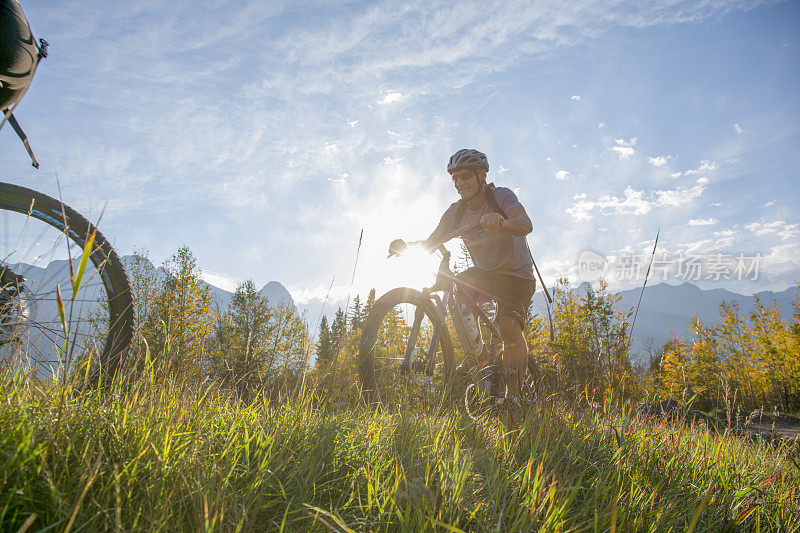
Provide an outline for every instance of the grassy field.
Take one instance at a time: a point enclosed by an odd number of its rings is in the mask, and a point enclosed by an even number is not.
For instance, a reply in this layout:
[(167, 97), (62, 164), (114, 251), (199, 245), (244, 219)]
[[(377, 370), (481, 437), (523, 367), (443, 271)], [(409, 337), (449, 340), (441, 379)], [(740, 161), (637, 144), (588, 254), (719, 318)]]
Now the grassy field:
[(529, 410), (517, 429), (509, 429), (494, 419), (474, 421), (456, 409), (438, 417), (419, 411), (389, 413), (358, 406), (333, 407), (307, 396), (290, 401), (240, 404), (222, 392), (196, 391), (173, 382), (143, 383), (121, 392), (70, 399), (56, 388), (32, 389), (20, 380), (5, 379), (0, 406), (0, 523), (4, 531), (92, 531), (107, 530), (262, 531), (266, 530), (559, 531), (800, 530), (800, 469), (796, 449), (743, 441), (736, 436), (711, 434), (702, 429), (650, 423), (621, 413), (605, 417), (553, 403)]

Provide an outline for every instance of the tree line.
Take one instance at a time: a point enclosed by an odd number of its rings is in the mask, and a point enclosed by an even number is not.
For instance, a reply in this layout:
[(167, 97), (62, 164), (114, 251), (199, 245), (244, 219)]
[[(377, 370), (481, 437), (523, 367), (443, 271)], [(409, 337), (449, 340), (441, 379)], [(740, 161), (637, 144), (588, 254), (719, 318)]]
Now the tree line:
[(144, 252), (135, 252), (127, 267), (134, 299), (136, 340), (129, 358), (132, 372), (145, 373), (157, 370), (163, 375), (175, 376), (192, 383), (209, 382), (230, 389), (246, 400), (260, 393), (276, 394), (296, 389), (307, 372), (312, 346), (307, 323), (291, 304), (286, 302), (272, 303), (257, 290), (252, 280), (247, 280), (236, 287), (230, 302), (224, 309), (212, 299), (209, 288), (202, 280), (194, 256), (188, 247), (182, 247), (164, 263), (161, 277)]
[[(688, 402), (705, 409), (728, 406), (732, 402), (746, 409), (761, 407), (800, 412), (800, 285), (791, 323), (782, 322), (779, 308), (756, 301), (755, 310), (745, 317), (735, 304), (721, 304), (719, 325), (706, 325), (696, 318), (691, 324), (691, 336), (675, 335), (640, 365), (631, 360), (630, 325), (632, 310), (619, 309), (620, 296), (603, 283), (582, 293), (571, 292), (567, 279), (560, 279), (553, 289), (554, 302), (549, 309), (531, 309), (524, 331), (529, 350), (539, 363), (541, 390), (585, 403), (608, 405), (615, 402), (670, 399)], [(351, 401), (358, 398), (358, 346), (362, 328), (377, 296), (372, 289), (364, 302), (358, 294), (346, 309), (337, 309), (332, 321), (322, 315), (314, 340), (306, 319), (290, 304), (268, 302), (250, 279), (238, 285), (229, 304), (223, 310), (211, 297), (190, 250), (183, 246), (163, 264), (164, 274), (160, 279), (145, 253), (136, 253), (127, 266), (134, 295), (137, 340), (132, 351), (133, 371), (143, 372), (155, 363), (163, 371), (196, 382), (209, 381), (229, 389), (244, 398), (297, 390), (301, 383), (313, 388), (321, 397)], [(411, 328), (400, 313), (385, 321), (380, 342), (393, 343)], [(449, 324), (454, 341), (458, 338)]]

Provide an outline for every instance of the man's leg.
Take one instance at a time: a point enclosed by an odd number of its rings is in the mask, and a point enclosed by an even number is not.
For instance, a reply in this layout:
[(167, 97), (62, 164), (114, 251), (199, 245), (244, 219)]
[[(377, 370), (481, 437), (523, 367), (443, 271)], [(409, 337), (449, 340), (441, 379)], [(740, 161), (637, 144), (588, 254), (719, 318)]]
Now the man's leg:
[(507, 388), (507, 394), (511, 397), (516, 397), (520, 392), (527, 368), (528, 354), (528, 348), (523, 333), (524, 324), (535, 288), (535, 281), (507, 275), (500, 275), (495, 278), (494, 286), (497, 299), (497, 322), (504, 345), (503, 354), (503, 366)]
[(504, 346), (503, 353), (503, 368), (505, 372), (505, 379), (507, 387), (507, 394), (511, 397), (515, 397), (519, 394), (521, 385), (521, 379), (523, 379), (527, 368), (528, 350), (526, 342), (523, 334), (523, 328), (521, 323), (516, 317), (506, 315), (498, 317), (498, 324), (503, 342)]

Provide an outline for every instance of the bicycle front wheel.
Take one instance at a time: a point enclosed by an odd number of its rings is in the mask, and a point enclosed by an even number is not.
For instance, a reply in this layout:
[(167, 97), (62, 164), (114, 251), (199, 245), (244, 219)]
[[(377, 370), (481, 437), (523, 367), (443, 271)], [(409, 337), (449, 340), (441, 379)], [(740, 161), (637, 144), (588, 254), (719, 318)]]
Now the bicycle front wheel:
[(444, 318), (431, 299), (413, 289), (401, 287), (391, 290), (376, 301), (364, 324), (359, 353), (360, 359), (359, 365), (363, 396), (370, 403), (407, 406), (419, 404), (431, 409), (441, 405), (448, 389), (453, 365), (453, 346)]
[[(102, 374), (107, 379), (115, 374), (132, 341), (133, 331), (133, 305), (129, 282), (121, 261), (106, 238), (79, 213), (57, 200), (30, 189), (0, 182), (0, 208), (3, 220), (0, 224), (0, 270), (2, 281), (0, 288), (0, 363), (40, 380), (50, 380), (76, 372), (89, 375), (93, 382)], [(93, 241), (82, 277), (78, 283), (79, 268), (84, 249), (93, 235)]]

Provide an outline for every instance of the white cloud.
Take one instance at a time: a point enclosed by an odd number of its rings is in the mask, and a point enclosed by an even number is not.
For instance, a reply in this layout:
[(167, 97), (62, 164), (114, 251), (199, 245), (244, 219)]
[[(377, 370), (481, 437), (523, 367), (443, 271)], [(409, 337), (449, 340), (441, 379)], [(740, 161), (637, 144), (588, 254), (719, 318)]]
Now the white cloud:
[(594, 211), (599, 211), (603, 214), (619, 213), (640, 214), (648, 213), (652, 208), (652, 203), (645, 199), (643, 191), (637, 191), (630, 187), (624, 190), (624, 197), (620, 197), (609, 195), (604, 195), (595, 201), (590, 201), (582, 198), (575, 202), (572, 207), (568, 208), (566, 212), (578, 220), (588, 220), (592, 215)]
[(580, 95), (579, 95), (576, 94), (571, 96), (571, 100), (576, 101), (580, 101), (582, 99)]
[(714, 218), (707, 218), (705, 219), (690, 219), (688, 223), (691, 226), (701, 226), (714, 225), (718, 223), (718, 220)]
[(346, 182), (348, 177), (349, 177), (349, 173), (342, 173), (339, 177), (335, 178), (331, 177), (328, 178), (328, 181), (340, 183), (344, 183)]
[(569, 178), (570, 174), (570, 172), (565, 170), (560, 170), (555, 173), (556, 180), (557, 179), (563, 181), (564, 181)]
[(713, 207), (719, 207), (723, 205), (723, 202), (715, 202), (708, 204)]
[(708, 184), (710, 180), (708, 178), (704, 177), (700, 177), (697, 181), (698, 184)]
[(713, 232), (718, 248), (728, 248), (732, 246), (737, 236), (735, 230), (727, 229)]
[(648, 157), (648, 162), (652, 165), (656, 167), (660, 167), (665, 165), (667, 162), (667, 157), (665, 156), (657, 156), (653, 157)]
[(596, 212), (603, 215), (620, 214), (632, 214), (637, 215), (649, 213), (654, 207), (675, 207), (691, 202), (701, 196), (705, 189), (702, 185), (696, 185), (692, 187), (679, 187), (675, 189), (646, 191), (636, 190), (629, 186), (625, 189), (623, 197), (612, 195), (604, 195), (593, 201), (586, 199), (585, 195), (572, 199), (577, 201), (565, 211), (578, 220), (588, 220)]
[(744, 130), (742, 128), (738, 123), (735, 123), (734, 126), (734, 131), (738, 134), (742, 134)]
[(708, 253), (712, 250), (717, 249), (715, 240), (709, 239), (703, 239), (695, 241), (689, 242), (679, 244), (677, 249), (679, 253), (693, 255), (704, 255)]
[(403, 98), (402, 94), (396, 91), (388, 91), (383, 97), (376, 102), (379, 104), (387, 104), (399, 101)]
[(745, 228), (751, 231), (757, 236), (777, 235), (780, 239), (785, 240), (796, 238), (800, 233), (799, 229), (800, 225), (796, 223), (790, 224), (782, 220), (770, 222), (756, 222), (746, 225)]
[(616, 146), (611, 148), (611, 150), (617, 152), (619, 156), (620, 160), (628, 158), (636, 153), (636, 151), (630, 147)]
[(550, 156), (546, 156), (548, 157), (545, 157), (546, 162), (547, 161), (551, 161), (551, 157)]
[(498, 166), (498, 173), (502, 174), (503, 173), (507, 171), (508, 171), (508, 169), (503, 167), (502, 163), (501, 165)]
[[(150, 3), (102, 2), (79, 19), (66, 10), (49, 10), (53, 27), (67, 32), (51, 40), (64, 43), (71, 71), (89, 73), (72, 91), (110, 102), (108, 119), (132, 126), (130, 133), (143, 142), (126, 147), (126, 168), (103, 172), (85, 167), (123, 143), (116, 138), (100, 139), (96, 152), (79, 151), (69, 138), (59, 153), (74, 155), (59, 174), (81, 176), (83, 186), (115, 205), (128, 200), (156, 209), (177, 204), (197, 209), (197, 201), (220, 191), (221, 201), (256, 207), (272, 228), (286, 211), (299, 209), (314, 220), (278, 243), (298, 260), (290, 273), (276, 262), (276, 275), (287, 284), (324, 287), (344, 253), (342, 224), (319, 225), (316, 215), (380, 204), (379, 222), (388, 219), (382, 199), (388, 184), (401, 184), (389, 207), (400, 206), (392, 213), (395, 227), (404, 226), (412, 200), (404, 192), (430, 189), (429, 171), (442, 172), (433, 155), (453, 143), (453, 117), (415, 116), (410, 124), (392, 114), (418, 93), (444, 97), (521, 61), (533, 61), (550, 52), (598, 40), (621, 29), (666, 26), (717, 18), (733, 10), (750, 10), (757, 2), (749, 0), (644, 3), (631, 9), (612, 0), (591, 0), (572, 3), (511, 2), (489, 12), (479, 3), (405, 3), (398, 0), (347, 4), (346, 10), (324, 2), (324, 20), (304, 21), (316, 8), (249, 0), (240, 2), (215, 2), (214, 17), (195, 17), (196, 5), (188, 2), (163, 3), (153, 24), (136, 24), (152, 11)], [(216, 116), (202, 117), (196, 110), (217, 108), (220, 100), (217, 89), (220, 79), (233, 80), (223, 120)], [(120, 47), (95, 47), (84, 35), (122, 27)], [(436, 189), (429, 211), (445, 207), (445, 187)], [(346, 186), (319, 187), (330, 176), (339, 181), (346, 170), (350, 175)], [(320, 250), (305, 252), (307, 236), (317, 233)], [(251, 233), (241, 238), (240, 248), (252, 247), (252, 239), (271, 240)], [(159, 121), (142, 121), (137, 112), (147, 108)], [(426, 219), (408, 235), (430, 229)], [(236, 275), (247, 278), (246, 267), (235, 266)], [(105, 175), (125, 176), (111, 186)], [(387, 128), (404, 132), (403, 137), (383, 133)], [(644, 192), (644, 201), (653, 203), (652, 192)], [(636, 198), (619, 200), (632, 208)], [(381, 166), (385, 155), (397, 159)], [(220, 259), (213, 267), (221, 271), (225, 263)], [(470, 69), (452, 68), (468, 61)], [(157, 78), (158, 91), (147, 90)], [(110, 13), (112, 25), (100, 14)], [(147, 63), (147, 73), (135, 67)], [(140, 244), (155, 246), (144, 237)], [(408, 167), (395, 164), (402, 157)], [(240, 255), (232, 248), (229, 259)], [(198, 247), (198, 254), (213, 254)], [(331, 148), (320, 146), (327, 139)]]
[(606, 123), (601, 121), (601, 122), (598, 123), (598, 128), (604, 128), (606, 125)]
[(685, 171), (685, 175), (695, 175), (713, 171), (717, 169), (717, 166), (716, 162), (709, 161), (704, 159), (696, 169), (694, 169)]
[(703, 194), (705, 187), (701, 185), (696, 185), (692, 187), (680, 187), (676, 189), (668, 190), (659, 190), (655, 191), (656, 203), (661, 206), (671, 206), (675, 207), (692, 201), (698, 198)]
[(226, 274), (211, 272), (203, 270), (201, 271), (200, 278), (207, 283), (214, 286), (230, 292), (235, 291), (240, 281)]
[(682, 174), (682, 172), (677, 172), (670, 174), (670, 177), (673, 178), (677, 178), (681, 176)]
[(774, 206), (777, 202), (777, 199), (772, 199), (774, 200), (769, 201), (762, 206), (763, 207), (765, 208)]
[(770, 249), (769, 253), (764, 256), (764, 266), (771, 276), (784, 276), (792, 282), (796, 282), (797, 276), (797, 257), (800, 256), (800, 243), (796, 242), (790, 242), (777, 245)]
[[(295, 303), (299, 305), (306, 304), (314, 300), (323, 301), (327, 298), (328, 302), (335, 302), (339, 300), (345, 300), (350, 292), (350, 285), (335, 285), (331, 287), (330, 285), (319, 285), (313, 288), (287, 287), (287, 288)], [(316, 321), (318, 317), (309, 317)]]
[(618, 154), (620, 160), (628, 158), (636, 153), (636, 150), (632, 147), (637, 143), (637, 139), (638, 138), (634, 137), (628, 140), (622, 139), (615, 139), (616, 146), (611, 147), (610, 149)]

